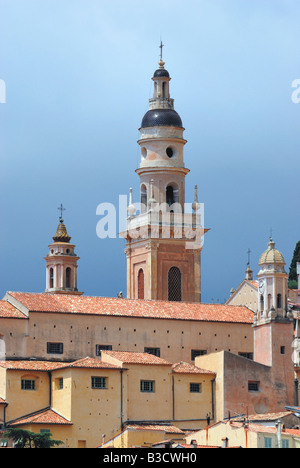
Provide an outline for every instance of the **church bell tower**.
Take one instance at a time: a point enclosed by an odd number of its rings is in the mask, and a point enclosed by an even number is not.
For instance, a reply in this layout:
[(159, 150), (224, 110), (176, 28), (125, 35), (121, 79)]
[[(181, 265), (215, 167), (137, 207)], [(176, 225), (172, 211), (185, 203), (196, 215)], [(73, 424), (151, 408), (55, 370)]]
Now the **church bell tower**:
[(45, 257), (46, 263), (46, 291), (44, 292), (55, 294), (64, 294), (81, 295), (84, 293), (78, 292), (77, 285), (77, 262), (79, 259), (74, 250), (76, 245), (70, 243), (71, 238), (68, 233), (62, 217), (60, 217), (60, 221), (55, 235), (53, 238), (53, 243), (49, 245), (49, 254)]
[(161, 57), (159, 67), (154, 73), (152, 79), (154, 87), (153, 97), (149, 100), (149, 109), (144, 116), (141, 123), (139, 144), (140, 148), (140, 164), (136, 171), (140, 180), (140, 200), (139, 211), (137, 215), (137, 204), (133, 204), (131, 188), (128, 210), (127, 231), (121, 235), (126, 238), (127, 272), (127, 297), (133, 299), (147, 299), (192, 302), (201, 302), (201, 254), (204, 230), (202, 226), (203, 219), (199, 212), (197, 187), (195, 187), (195, 199), (188, 213), (186, 209), (185, 198), (185, 178), (189, 172), (184, 163), (184, 148), (187, 142), (183, 136), (184, 130), (181, 118), (174, 108), (174, 101), (170, 96), (170, 76)]

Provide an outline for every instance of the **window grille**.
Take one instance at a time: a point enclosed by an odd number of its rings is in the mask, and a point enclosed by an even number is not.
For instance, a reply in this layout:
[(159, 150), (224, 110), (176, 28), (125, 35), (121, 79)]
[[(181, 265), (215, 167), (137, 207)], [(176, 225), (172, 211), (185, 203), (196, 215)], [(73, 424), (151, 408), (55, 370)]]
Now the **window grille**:
[(201, 393), (201, 384), (199, 383), (190, 383), (190, 393)]
[(259, 382), (248, 382), (248, 391), (254, 392), (258, 392), (259, 390)]
[(96, 356), (101, 356), (101, 352), (104, 351), (108, 351), (112, 350), (112, 345), (104, 345), (96, 344)]
[(197, 356), (202, 356), (207, 354), (207, 350), (191, 350), (191, 360), (194, 361)]
[(145, 347), (144, 350), (144, 352), (155, 356), (160, 357), (160, 348), (155, 348)]
[(31, 380), (23, 379), (21, 381), (21, 389), (24, 390), (35, 390), (35, 380)]
[(182, 301), (181, 280), (181, 273), (178, 267), (173, 267), (169, 270), (168, 277), (168, 300), (171, 301)]
[(95, 389), (106, 389), (107, 387), (107, 378), (105, 377), (92, 377), (92, 388)]
[(141, 380), (140, 385), (140, 390), (141, 392), (154, 393), (154, 381), (149, 381)]
[(63, 343), (49, 343), (48, 341), (47, 346), (47, 353), (50, 354), (63, 354)]

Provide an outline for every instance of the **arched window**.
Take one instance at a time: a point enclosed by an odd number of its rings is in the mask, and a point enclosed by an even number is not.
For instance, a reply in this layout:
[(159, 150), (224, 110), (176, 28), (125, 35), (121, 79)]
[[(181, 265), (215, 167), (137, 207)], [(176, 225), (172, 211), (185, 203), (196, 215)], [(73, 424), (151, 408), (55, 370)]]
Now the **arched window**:
[(263, 312), (264, 310), (264, 297), (262, 294), (260, 297), (260, 311)]
[(54, 286), (54, 272), (53, 268), (50, 268), (50, 288), (53, 288)]
[(170, 206), (171, 206), (175, 203), (178, 203), (179, 199), (178, 187), (174, 184), (175, 185), (168, 185), (166, 188), (166, 203)]
[(163, 82), (162, 89), (162, 97), (165, 98), (166, 98), (166, 82)]
[(147, 211), (147, 189), (145, 185), (142, 185), (141, 188), (141, 212), (143, 213)]
[(272, 305), (271, 303), (272, 301), (272, 295), (270, 294), (268, 294), (268, 310), (270, 310)]
[(138, 273), (138, 299), (144, 299), (144, 273), (143, 269), (140, 269)]
[(283, 295), (279, 294), (277, 296), (277, 308), (282, 308), (282, 296)]
[(168, 273), (168, 300), (171, 301), (181, 301), (182, 299), (182, 278), (181, 271), (176, 267), (171, 267)]
[(68, 267), (66, 270), (66, 288), (71, 288), (71, 268)]

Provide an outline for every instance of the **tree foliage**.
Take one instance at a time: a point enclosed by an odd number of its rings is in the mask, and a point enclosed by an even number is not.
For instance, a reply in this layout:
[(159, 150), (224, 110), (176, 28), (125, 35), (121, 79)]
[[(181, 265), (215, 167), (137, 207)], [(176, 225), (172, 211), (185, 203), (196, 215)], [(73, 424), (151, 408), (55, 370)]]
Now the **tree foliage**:
[(13, 440), (15, 448), (49, 448), (60, 445), (64, 442), (58, 440), (51, 440), (51, 433), (36, 433), (22, 429), (13, 428), (9, 428), (5, 430), (4, 436)]
[(297, 265), (297, 261), (298, 262), (300, 263), (300, 241), (298, 241), (295, 248), (292, 260), (290, 267), (289, 276), (289, 287), (292, 289), (297, 289), (298, 287)]

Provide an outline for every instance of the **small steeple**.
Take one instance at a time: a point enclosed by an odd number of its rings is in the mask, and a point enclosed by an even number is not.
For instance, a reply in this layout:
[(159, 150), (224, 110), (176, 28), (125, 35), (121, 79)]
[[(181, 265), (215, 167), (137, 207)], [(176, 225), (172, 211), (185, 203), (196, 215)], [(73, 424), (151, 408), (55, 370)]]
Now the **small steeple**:
[(81, 295), (77, 288), (77, 262), (79, 259), (74, 250), (76, 246), (70, 243), (71, 238), (68, 233), (62, 217), (63, 205), (58, 209), (61, 210), (61, 214), (55, 236), (53, 238), (54, 243), (49, 246), (49, 254), (45, 257), (46, 263), (46, 292), (54, 294), (76, 294)]

